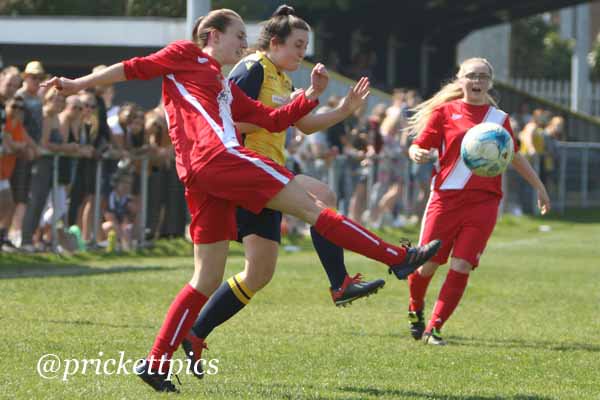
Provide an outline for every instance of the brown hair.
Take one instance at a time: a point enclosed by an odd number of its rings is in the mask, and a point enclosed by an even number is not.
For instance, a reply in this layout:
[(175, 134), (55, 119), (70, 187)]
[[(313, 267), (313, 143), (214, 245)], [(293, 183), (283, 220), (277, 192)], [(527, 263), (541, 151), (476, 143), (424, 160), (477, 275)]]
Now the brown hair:
[(310, 31), (310, 26), (302, 19), (296, 15), (293, 7), (286, 5), (282, 5), (273, 13), (270, 19), (265, 22), (261, 30), (257, 44), (258, 49), (264, 51), (269, 50), (271, 39), (275, 38), (280, 43), (284, 43), (291, 33), (293, 29), (300, 29)]
[(210, 32), (217, 30), (221, 32), (225, 32), (230, 23), (233, 18), (236, 18), (242, 21), (242, 19), (240, 15), (234, 11), (229, 9), (218, 9), (210, 12), (205, 16), (201, 16), (195, 21), (192, 32), (192, 40), (200, 46), (201, 48), (207, 45), (208, 39)]

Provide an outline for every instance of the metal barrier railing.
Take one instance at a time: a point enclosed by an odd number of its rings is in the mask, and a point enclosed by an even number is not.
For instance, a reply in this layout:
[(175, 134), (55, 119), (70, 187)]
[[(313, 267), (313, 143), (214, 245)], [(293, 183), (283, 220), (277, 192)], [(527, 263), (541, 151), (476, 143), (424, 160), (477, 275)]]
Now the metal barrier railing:
[[(404, 153), (372, 156), (361, 160), (353, 159), (346, 155), (339, 155), (329, 162), (325, 175), (321, 176), (338, 196), (340, 210), (348, 215), (350, 199), (356, 190), (359, 180), (366, 185), (366, 209), (370, 211), (376, 207), (381, 195), (374, 192), (384, 192), (390, 185), (399, 184), (402, 194), (396, 203), (402, 205), (400, 213), (414, 213), (418, 188), (410, 168), (411, 164)], [(600, 166), (600, 143), (557, 142), (557, 149), (552, 160), (554, 167), (552, 173), (543, 175), (544, 168), (543, 159), (539, 157), (533, 157), (530, 161), (536, 171), (544, 176), (554, 209), (561, 213), (571, 207), (585, 208), (600, 205), (600, 177), (589, 173)], [(505, 174), (503, 181), (504, 198), (501, 205), (501, 213), (513, 212), (516, 204), (524, 213), (537, 213), (537, 196), (510, 167)], [(140, 177), (140, 207), (137, 218), (137, 248), (142, 248), (146, 246), (145, 232), (148, 224), (149, 155), (133, 156), (129, 159), (141, 162)], [(98, 244), (99, 232), (101, 225), (101, 207), (102, 185), (105, 162), (119, 158), (106, 154), (97, 159), (93, 220), (89, 244), (93, 247)], [(59, 184), (59, 157), (74, 157), (63, 154), (52, 154), (46, 153), (45, 157), (53, 157), (52, 196), (53, 207), (57, 209)], [(55, 211), (52, 218), (52, 250), (58, 250), (58, 231), (59, 215)], [(392, 177), (385, 181), (381, 180), (382, 168), (387, 168)], [(399, 161), (403, 162), (401, 171), (390, 170)], [(303, 164), (317, 161), (304, 159)]]
[[(150, 155), (129, 156), (130, 161), (141, 161), (140, 176), (140, 209), (136, 218), (137, 226), (137, 249), (146, 247), (146, 242), (145, 235), (147, 224), (148, 202), (148, 183), (149, 177), (148, 170), (149, 170)], [(95, 248), (98, 244), (99, 231), (101, 227), (101, 211), (102, 189), (104, 166), (105, 162), (109, 160), (118, 160), (121, 158), (114, 156), (110, 151), (103, 154), (96, 162), (94, 203), (93, 213), (92, 226), (88, 245)], [(77, 159), (82, 157), (61, 153), (42, 152), (42, 157), (52, 157), (53, 161), (53, 167), (51, 197), (53, 208), (56, 210), (58, 206), (59, 174), (59, 160), (61, 157)], [(58, 233), (59, 215), (55, 211), (52, 216), (51, 224), (52, 240), (51, 246), (55, 253), (58, 249)]]

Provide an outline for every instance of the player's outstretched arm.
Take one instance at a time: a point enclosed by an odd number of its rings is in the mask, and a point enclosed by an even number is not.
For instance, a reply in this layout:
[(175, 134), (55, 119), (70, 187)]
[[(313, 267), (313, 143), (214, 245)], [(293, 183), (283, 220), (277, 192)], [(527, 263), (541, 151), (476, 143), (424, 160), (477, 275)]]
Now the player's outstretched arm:
[(55, 87), (65, 96), (69, 96), (87, 88), (102, 85), (108, 85), (126, 80), (123, 63), (117, 63), (99, 71), (92, 73), (76, 79), (70, 79), (62, 77), (55, 77), (43, 83), (42, 86)]
[(231, 82), (231, 87), (233, 98), (231, 106), (233, 120), (237, 123), (246, 122), (263, 128), (270, 132), (280, 132), (296, 122), (307, 114), (318, 105), (318, 97), (327, 86), (328, 76), (325, 67), (321, 64), (317, 64), (313, 69), (311, 76), (311, 86), (289, 103), (281, 107), (275, 109), (267, 106), (249, 97), (235, 83)]
[(368, 78), (362, 77), (355, 86), (350, 87), (349, 91), (336, 108), (330, 111), (320, 114), (309, 114), (298, 121), (296, 125), (304, 134), (309, 134), (326, 129), (342, 121), (348, 117), (356, 110), (364, 104), (369, 94), (370, 83)]
[(551, 208), (551, 203), (548, 194), (544, 185), (539, 178), (537, 174), (525, 157), (519, 153), (515, 153), (512, 165), (519, 174), (537, 191), (538, 203), (538, 207), (542, 215), (543, 215), (549, 212)]

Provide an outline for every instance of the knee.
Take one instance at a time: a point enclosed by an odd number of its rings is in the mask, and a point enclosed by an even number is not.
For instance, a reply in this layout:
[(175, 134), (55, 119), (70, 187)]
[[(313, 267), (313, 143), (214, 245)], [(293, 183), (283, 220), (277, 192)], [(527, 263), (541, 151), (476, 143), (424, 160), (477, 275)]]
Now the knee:
[(451, 269), (455, 270), (457, 272), (464, 274), (468, 274), (472, 271), (473, 267), (471, 264), (464, 260), (460, 259), (453, 259), (452, 266), (451, 264)]
[(250, 260), (246, 266), (244, 273), (243, 279), (248, 288), (254, 292), (258, 291), (265, 287), (271, 280), (274, 274), (275, 266), (274, 264), (266, 264), (266, 263), (254, 260)]
[(331, 208), (336, 208), (337, 206), (337, 194), (330, 189), (328, 187), (326, 191), (325, 191), (320, 199), (321, 201), (326, 207)]

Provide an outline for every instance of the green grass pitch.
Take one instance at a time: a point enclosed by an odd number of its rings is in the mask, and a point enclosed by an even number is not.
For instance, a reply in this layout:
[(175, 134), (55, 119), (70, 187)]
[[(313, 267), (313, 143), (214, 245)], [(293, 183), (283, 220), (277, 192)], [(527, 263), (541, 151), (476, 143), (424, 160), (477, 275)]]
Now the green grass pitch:
[[(281, 255), (272, 284), (256, 295), (251, 304), (210, 336), (205, 357), (218, 359), (218, 373), (201, 380), (182, 374), (181, 399), (444, 399), (456, 400), (495, 399), (600, 399), (600, 213), (585, 211), (564, 219), (504, 218), (499, 223), (478, 270), (473, 274), (462, 302), (445, 327), (443, 336), (450, 344), (443, 348), (425, 346), (409, 337), (406, 320), (407, 284), (388, 276), (383, 266), (347, 252), (346, 260), (350, 273), (362, 272), (369, 278), (385, 277), (387, 284), (377, 295), (354, 303), (351, 307), (335, 309), (328, 294), (325, 275), (307, 241), (301, 241), (302, 252)], [(146, 355), (172, 299), (192, 274), (191, 246), (182, 241), (159, 243), (154, 250), (122, 256), (82, 255), (60, 258), (53, 256), (0, 255), (0, 361), (2, 376), (0, 399), (131, 399), (162, 398), (133, 375), (74, 374), (66, 380), (41, 378), (35, 370), (40, 356), (50, 352), (64, 359), (99, 358), (117, 358), (122, 350), (129, 359)], [(225, 277), (240, 271), (244, 262), (238, 244), (232, 246)], [(427, 315), (431, 310), (447, 269), (443, 267), (433, 279), (427, 299)], [(403, 232), (385, 231), (381, 234), (388, 239), (407, 235), (414, 239), (418, 233), (415, 229)], [(550, 231), (539, 230), (540, 225), (549, 225)]]

